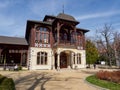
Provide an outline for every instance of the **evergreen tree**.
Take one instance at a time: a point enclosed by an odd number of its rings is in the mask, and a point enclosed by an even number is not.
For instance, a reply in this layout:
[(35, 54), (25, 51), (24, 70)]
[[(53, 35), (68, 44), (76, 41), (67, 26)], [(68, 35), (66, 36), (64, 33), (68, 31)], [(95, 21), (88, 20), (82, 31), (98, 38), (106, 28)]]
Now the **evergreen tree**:
[(90, 40), (86, 40), (86, 61), (90, 68), (90, 64), (92, 64), (96, 63), (96, 62), (98, 58), (98, 51), (94, 43)]

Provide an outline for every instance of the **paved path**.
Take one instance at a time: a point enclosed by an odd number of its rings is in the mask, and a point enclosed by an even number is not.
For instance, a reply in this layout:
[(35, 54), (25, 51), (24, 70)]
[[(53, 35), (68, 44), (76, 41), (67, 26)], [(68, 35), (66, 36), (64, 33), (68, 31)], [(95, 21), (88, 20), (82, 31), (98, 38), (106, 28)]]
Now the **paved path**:
[(42, 70), (38, 70), (36, 71), (17, 71), (19, 72), (12, 71), (14, 72), (8, 71), (0, 71), (0, 74), (5, 75), (5, 76), (13, 78), (15, 82), (16, 88), (16, 90), (103, 90), (92, 86), (89, 84), (85, 82), (85, 78), (90, 75), (96, 72), (98, 70), (63, 70), (59, 71), (45, 70), (47, 71)]

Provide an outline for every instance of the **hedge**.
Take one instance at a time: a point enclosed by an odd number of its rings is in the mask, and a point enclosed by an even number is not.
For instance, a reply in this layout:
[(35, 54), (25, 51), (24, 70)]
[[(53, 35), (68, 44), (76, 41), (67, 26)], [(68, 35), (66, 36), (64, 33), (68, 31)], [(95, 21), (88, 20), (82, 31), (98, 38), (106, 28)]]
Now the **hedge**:
[(4, 76), (0, 75), (0, 90), (15, 90), (15, 86), (14, 82), (12, 78), (8, 78)]

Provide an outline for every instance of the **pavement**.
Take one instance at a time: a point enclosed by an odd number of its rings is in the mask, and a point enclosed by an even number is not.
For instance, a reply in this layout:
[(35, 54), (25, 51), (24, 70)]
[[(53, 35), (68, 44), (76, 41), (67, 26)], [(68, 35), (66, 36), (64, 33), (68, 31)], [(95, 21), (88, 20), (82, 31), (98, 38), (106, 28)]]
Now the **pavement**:
[(43, 70), (27, 71), (0, 71), (0, 75), (1, 74), (8, 77), (13, 78), (14, 82), (15, 82), (16, 90), (104, 90), (101, 88), (99, 88), (86, 82), (85, 79), (86, 77), (96, 73), (99, 69), (83, 69), (75, 70), (63, 69), (59, 71), (53, 70)]

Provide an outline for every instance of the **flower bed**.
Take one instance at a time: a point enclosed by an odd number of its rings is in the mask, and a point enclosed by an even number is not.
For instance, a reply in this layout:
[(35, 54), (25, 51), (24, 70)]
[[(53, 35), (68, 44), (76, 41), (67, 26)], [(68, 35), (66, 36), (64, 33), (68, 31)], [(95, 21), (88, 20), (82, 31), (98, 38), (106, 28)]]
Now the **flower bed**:
[(96, 73), (96, 77), (102, 80), (105, 80), (113, 82), (120, 84), (120, 71), (106, 71), (100, 70), (100, 71)]

